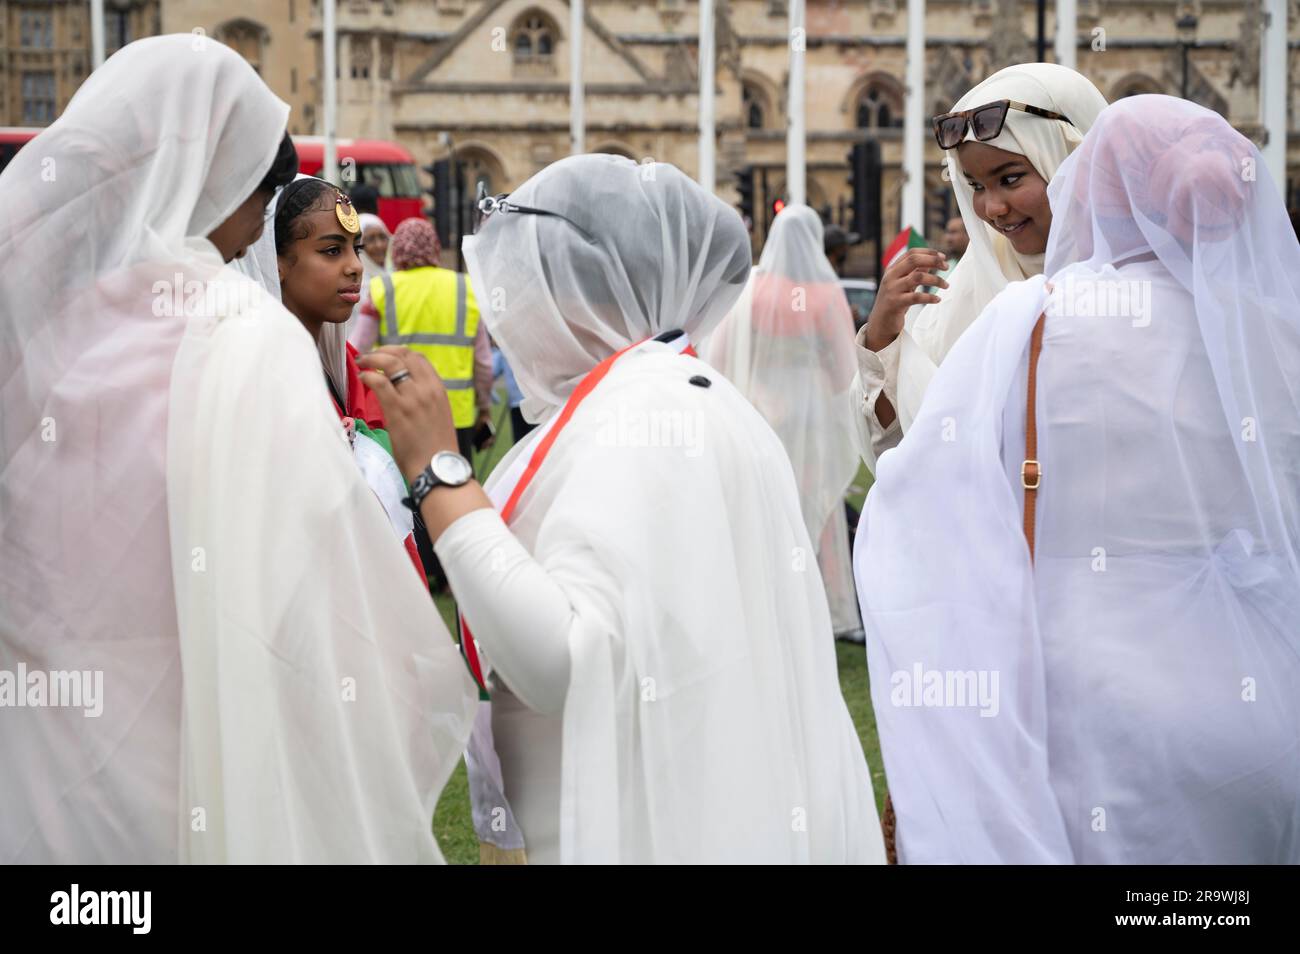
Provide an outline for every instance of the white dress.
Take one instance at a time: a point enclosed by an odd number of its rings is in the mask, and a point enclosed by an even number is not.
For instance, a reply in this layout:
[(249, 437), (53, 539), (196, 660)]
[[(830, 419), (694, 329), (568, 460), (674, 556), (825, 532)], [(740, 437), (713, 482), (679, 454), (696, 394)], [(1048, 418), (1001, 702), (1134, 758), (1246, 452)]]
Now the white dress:
[[(493, 697), (493, 726), (507, 795), (533, 861), (702, 862), (879, 862), (884, 856), (867, 765), (839, 689), (826, 597), (811, 553), (788, 458), (777, 438), (744, 398), (709, 366), (652, 342), (620, 360), (562, 431), (506, 529), (494, 510), (474, 511), (450, 526), (435, 544), (458, 603), (500, 681), (511, 687)], [(610, 428), (640, 407), (700, 416), (702, 453), (622, 442)], [(689, 383), (693, 376), (710, 380), (707, 388)]]

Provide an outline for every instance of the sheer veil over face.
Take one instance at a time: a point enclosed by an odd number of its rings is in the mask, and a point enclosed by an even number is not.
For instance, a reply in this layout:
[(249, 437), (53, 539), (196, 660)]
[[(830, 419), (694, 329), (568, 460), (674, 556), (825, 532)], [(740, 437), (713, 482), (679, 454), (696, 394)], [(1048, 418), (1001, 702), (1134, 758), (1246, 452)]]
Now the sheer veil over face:
[[(1049, 184), (1053, 218), (1045, 275), (1006, 287), (957, 343), (934, 378), (915, 424), (896, 451), (884, 456), (860, 526), (855, 554), (877, 718), (906, 861), (1120, 863), (1295, 863), (1300, 860), (1300, 520), (1300, 249), (1257, 149), (1214, 112), (1173, 97), (1139, 95), (1107, 107)], [(998, 674), (1000, 704), (994, 719), (972, 709), (910, 709), (890, 703), (889, 678), (913, 668)], [(1037, 374), (1037, 457), (1042, 463), (1032, 560), (1024, 539), (1020, 467), (1026, 452), (1027, 343), (1041, 314), (1045, 333)], [(957, 442), (940, 437), (947, 419), (956, 426)]]
[(536, 421), (559, 406), (586, 373), (614, 351), (664, 331), (682, 328), (697, 342), (720, 320), (741, 291), (750, 266), (749, 246), (740, 217), (719, 198), (704, 195), (679, 169), (664, 163), (638, 164), (621, 156), (589, 154), (562, 159), (533, 176), (509, 197), (513, 203), (558, 213), (550, 216), (495, 212), (463, 246), (473, 285), (493, 337), (505, 353), (525, 397), (524, 416)]
[[(523, 826), (530, 856), (580, 862), (864, 862), (884, 858), (868, 769), (836, 682), (832, 622), (820, 574), (803, 560), (813, 552), (788, 455), (772, 428), (726, 378), (702, 360), (649, 337), (680, 328), (699, 345), (739, 296), (750, 270), (750, 241), (737, 212), (672, 167), (599, 154), (561, 159), (509, 196), (510, 202), (564, 216), (497, 211), (465, 245), (475, 294), (536, 415), (557, 409), (596, 364), (637, 342), (645, 343), (621, 356), (567, 418), (551, 415), (499, 464), (484, 488), (494, 501), (511, 499), (509, 476), (545, 441), (548, 452), (509, 516), (508, 529), (563, 590), (573, 613), (566, 639), (570, 671), (562, 714), (523, 730), (499, 697), (487, 723), (500, 741), (501, 776)], [(471, 762), (470, 783), (479, 819), (502, 802), (482, 799)], [(807, 830), (791, 831), (791, 806), (806, 806)], [(522, 759), (519, 751), (545, 752), (550, 746), (561, 764), (541, 766), (544, 756)], [(840, 299), (846, 336), (851, 327), (841, 291)], [(492, 636), (484, 636), (484, 656), (491, 660)]]
[(823, 249), (823, 225), (816, 211), (804, 204), (788, 205), (776, 218), (759, 260), (740, 299), (709, 339), (702, 356), (732, 381), (777, 433), (792, 462), (808, 532), (818, 546), (819, 561), (827, 586), (836, 633), (857, 630), (858, 623), (847, 549), (848, 532), (842, 506), (844, 494), (857, 469), (857, 455), (853, 447), (848, 393), (853, 377), (853, 320), (845, 295)]
[(1104, 126), (1048, 189), (1060, 229), (1054, 225), (1047, 253), (1048, 274), (1058, 275), (1075, 263), (1100, 275), (1133, 260), (1153, 259), (1188, 297), (1211, 365), (1224, 419), (1248, 430), (1250, 439), (1233, 443), (1258, 514), (1251, 530), (1268, 538), (1270, 547), (1300, 566), (1300, 501), (1293, 492), (1300, 438), (1300, 253), (1280, 198), (1254, 146), (1215, 113), (1193, 104), (1166, 96), (1136, 96), (1108, 108), (1099, 120)]

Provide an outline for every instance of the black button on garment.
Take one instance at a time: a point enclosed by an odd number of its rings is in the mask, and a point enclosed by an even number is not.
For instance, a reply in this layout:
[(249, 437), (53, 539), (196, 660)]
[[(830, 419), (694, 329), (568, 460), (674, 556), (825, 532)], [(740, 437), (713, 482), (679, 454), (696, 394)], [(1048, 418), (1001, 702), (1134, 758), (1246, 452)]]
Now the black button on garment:
[(696, 375), (689, 378), (689, 383), (696, 386), (707, 388), (711, 386), (711, 380), (706, 377), (700, 375)]

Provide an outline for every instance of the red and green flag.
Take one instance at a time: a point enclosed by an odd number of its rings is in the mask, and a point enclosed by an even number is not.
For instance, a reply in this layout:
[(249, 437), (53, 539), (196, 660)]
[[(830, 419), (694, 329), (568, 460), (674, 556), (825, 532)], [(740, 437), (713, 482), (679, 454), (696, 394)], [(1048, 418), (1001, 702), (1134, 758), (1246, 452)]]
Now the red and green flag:
[(882, 271), (887, 268), (896, 256), (911, 248), (923, 248), (929, 246), (923, 236), (913, 228), (909, 226), (898, 233), (885, 251), (882, 257)]

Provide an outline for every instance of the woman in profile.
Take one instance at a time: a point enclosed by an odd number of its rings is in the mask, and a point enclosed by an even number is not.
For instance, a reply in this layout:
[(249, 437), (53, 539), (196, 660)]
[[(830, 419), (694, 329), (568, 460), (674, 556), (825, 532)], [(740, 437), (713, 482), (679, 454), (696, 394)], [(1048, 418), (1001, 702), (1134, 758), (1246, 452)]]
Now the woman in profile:
[[(345, 445), (310, 334), (278, 301), (231, 267), (263, 231), (267, 204), (297, 169), (285, 131), (289, 110), (234, 50), (190, 34), (143, 39), (123, 47), (85, 81), (61, 117), (16, 156), (0, 177), (3, 314), (0, 327), (0, 665), (103, 673), (104, 705), (98, 719), (72, 708), (9, 708), (1, 719), (0, 858), (7, 862), (437, 862), (442, 857), (429, 829), (434, 804), (467, 739), (474, 694), (456, 649)], [(46, 159), (58, 173), (42, 180)]]

